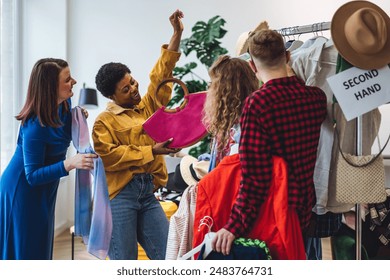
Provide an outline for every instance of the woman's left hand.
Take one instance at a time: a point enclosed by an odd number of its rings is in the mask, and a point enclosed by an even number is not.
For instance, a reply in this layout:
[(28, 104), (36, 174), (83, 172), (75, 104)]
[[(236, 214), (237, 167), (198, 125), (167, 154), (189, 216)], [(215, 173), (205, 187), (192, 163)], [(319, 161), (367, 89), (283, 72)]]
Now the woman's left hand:
[(88, 119), (89, 114), (87, 110), (85, 108), (81, 107), (80, 107), (82, 111), (82, 112), (87, 120), (87, 117)]

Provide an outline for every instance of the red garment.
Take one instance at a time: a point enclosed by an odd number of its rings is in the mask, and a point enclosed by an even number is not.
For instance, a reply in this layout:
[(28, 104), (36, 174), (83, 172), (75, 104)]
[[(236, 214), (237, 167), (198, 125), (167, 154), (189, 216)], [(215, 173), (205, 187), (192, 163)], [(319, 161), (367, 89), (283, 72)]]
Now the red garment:
[(269, 191), (272, 173), (272, 156), (280, 156), (286, 161), (289, 171), (289, 178), (288, 197), (289, 205), (295, 208), (299, 217), (302, 230), (308, 226), (313, 208), (316, 200), (313, 176), (317, 153), (321, 125), (326, 116), (327, 110), (327, 99), (325, 94), (320, 88), (306, 86), (303, 81), (295, 77), (285, 77), (268, 81), (262, 87), (247, 98), (241, 119), (240, 158), (242, 169), (242, 176), (241, 189), (239, 193), (230, 218), (225, 228), (237, 236), (247, 232), (256, 217), (261, 204), (265, 201)]
[[(304, 245), (298, 217), (294, 208), (288, 206), (288, 184), (287, 167), (285, 161), (279, 157), (273, 157), (273, 168), (272, 177), (269, 195), (261, 206), (258, 217), (255, 222), (253, 228), (249, 233), (238, 237), (244, 237), (262, 240), (266, 242), (274, 259), (306, 260)], [(201, 244), (205, 235), (209, 229), (206, 225), (199, 226), (200, 220), (206, 216), (210, 216), (213, 220), (213, 224), (210, 230), (215, 232), (224, 227), (229, 218), (231, 210), (234, 204), (240, 186), (241, 168), (238, 154), (225, 157), (216, 168), (206, 175), (198, 184), (198, 189), (194, 222), (193, 248)]]

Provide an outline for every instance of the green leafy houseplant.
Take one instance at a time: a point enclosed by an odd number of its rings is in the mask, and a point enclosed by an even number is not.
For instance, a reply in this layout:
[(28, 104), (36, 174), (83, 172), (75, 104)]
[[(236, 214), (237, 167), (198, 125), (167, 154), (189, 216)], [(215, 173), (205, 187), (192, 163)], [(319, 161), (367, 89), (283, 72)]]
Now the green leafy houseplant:
[[(192, 29), (192, 35), (188, 38), (182, 40), (180, 45), (183, 55), (188, 56), (191, 52), (195, 52), (198, 59), (203, 66), (208, 70), (217, 57), (227, 53), (227, 49), (223, 48), (221, 45), (220, 39), (224, 37), (227, 31), (223, 27), (226, 21), (218, 15), (208, 20), (207, 22), (201, 21), (196, 22)], [(197, 62), (190, 62), (181, 67), (174, 68), (173, 73), (174, 77), (184, 81), (190, 93), (193, 93), (207, 90), (207, 81), (195, 73), (195, 71), (198, 66)], [(210, 135), (207, 135), (204, 139), (200, 141), (194, 146), (189, 149), (189, 154), (195, 157), (197, 157), (202, 154), (210, 152)], [(167, 107), (172, 107), (176, 104), (180, 104), (183, 100), (184, 92), (180, 86), (175, 85), (174, 90), (175, 93)]]

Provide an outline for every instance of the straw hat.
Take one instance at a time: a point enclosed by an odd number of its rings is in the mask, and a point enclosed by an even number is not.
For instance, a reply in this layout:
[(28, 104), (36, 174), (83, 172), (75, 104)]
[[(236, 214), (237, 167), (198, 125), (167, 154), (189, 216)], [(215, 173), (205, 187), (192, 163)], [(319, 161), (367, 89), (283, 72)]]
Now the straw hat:
[(376, 69), (381, 68), (390, 63), (390, 18), (379, 6), (367, 1), (351, 1), (341, 6), (335, 13), (331, 22), (331, 34), (334, 44), (340, 55), (350, 63), (355, 66), (362, 69)]
[(180, 172), (183, 179), (187, 184), (188, 186), (193, 185), (200, 181), (208, 172), (210, 161), (204, 161), (206, 160), (199, 161), (195, 158), (191, 156), (188, 155), (183, 157), (180, 163)]
[(250, 33), (260, 30), (265, 29), (269, 29), (268, 23), (265, 21), (263, 21), (252, 31), (243, 32), (239, 37), (236, 44), (236, 56), (239, 56), (247, 52), (248, 50), (248, 43), (247, 39), (248, 39)]
[(173, 173), (168, 174), (168, 182), (166, 188), (172, 190), (179, 192), (183, 192), (189, 185), (194, 185), (202, 179), (208, 172), (210, 162), (205, 160), (199, 161), (195, 158), (191, 156), (187, 155), (181, 159), (180, 164), (177, 165)]

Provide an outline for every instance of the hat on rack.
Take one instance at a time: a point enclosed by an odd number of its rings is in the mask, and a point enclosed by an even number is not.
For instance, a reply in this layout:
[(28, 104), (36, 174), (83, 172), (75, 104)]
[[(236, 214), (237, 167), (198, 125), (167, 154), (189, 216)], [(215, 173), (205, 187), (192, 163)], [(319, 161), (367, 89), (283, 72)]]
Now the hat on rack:
[(368, 1), (351, 1), (341, 6), (334, 14), (331, 23), (331, 35), (335, 46), (341, 56), (353, 65), (359, 68), (368, 70), (381, 68), (390, 63), (390, 18), (380, 7)]
[(181, 192), (185, 190), (189, 185), (194, 185), (202, 179), (208, 172), (210, 161), (203, 160), (199, 161), (196, 158), (189, 155), (186, 155), (181, 159), (180, 164), (177, 165), (174, 173), (169, 175), (170, 177), (168, 180), (167, 189)]
[(252, 31), (243, 32), (239, 37), (236, 44), (236, 56), (239, 56), (247, 52), (248, 50), (248, 40), (249, 34), (256, 31), (265, 29), (269, 29), (268, 23), (265, 21), (263, 21)]

